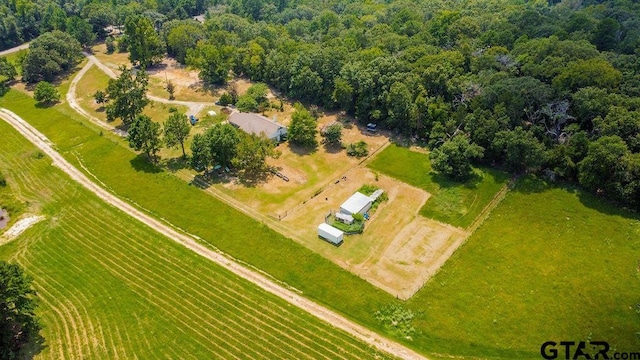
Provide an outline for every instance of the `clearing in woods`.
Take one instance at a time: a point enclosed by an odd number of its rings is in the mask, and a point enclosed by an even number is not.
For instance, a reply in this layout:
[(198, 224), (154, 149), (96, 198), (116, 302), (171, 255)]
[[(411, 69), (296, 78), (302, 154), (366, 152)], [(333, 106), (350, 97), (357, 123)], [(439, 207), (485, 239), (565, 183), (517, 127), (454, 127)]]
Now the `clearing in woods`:
[(349, 359), (382, 358), (386, 356), (299, 309), (292, 306), (154, 232), (123, 213), (109, 206), (52, 166), (50, 158), (29, 156), (37, 150), (5, 122), (0, 120), (0, 169), (19, 196), (39, 205), (47, 219), (27, 230), (15, 240), (0, 247), (0, 258), (21, 263), (32, 277), (40, 299), (38, 314), (42, 319), (45, 343), (39, 356), (43, 358), (123, 359), (139, 357), (200, 358), (241, 358), (258, 359), (288, 358), (295, 359), (336, 358)]

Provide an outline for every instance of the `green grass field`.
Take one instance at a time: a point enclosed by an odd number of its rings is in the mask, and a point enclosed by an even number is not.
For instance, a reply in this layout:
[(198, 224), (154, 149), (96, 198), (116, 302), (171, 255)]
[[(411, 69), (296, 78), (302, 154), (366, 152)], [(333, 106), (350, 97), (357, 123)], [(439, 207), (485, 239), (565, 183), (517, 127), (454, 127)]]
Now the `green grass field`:
[(34, 158), (35, 148), (4, 122), (0, 120), (0, 170), (5, 174), (15, 192), (32, 203), (37, 203), (47, 218), (10, 243), (0, 247), (0, 258), (20, 262), (32, 278), (41, 302), (37, 312), (41, 319), (45, 342), (39, 358), (109, 359), (153, 358), (208, 359), (212, 358), (273, 359), (349, 359), (386, 358), (373, 349), (258, 288), (158, 234), (117, 210), (107, 205), (51, 165), (50, 158)]
[(368, 166), (377, 171), (400, 180), (408, 184), (424, 189), (433, 195), (419, 212), (423, 216), (464, 228), (470, 226), (476, 218), (506, 183), (509, 176), (499, 171), (491, 169), (475, 169), (473, 179), (465, 183), (456, 182), (449, 179), (432, 171), (428, 154), (412, 151), (392, 144), (376, 157)]
[(640, 250), (640, 216), (622, 211), (591, 196), (572, 189), (549, 186), (538, 180), (524, 177), (459, 251), (455, 253), (445, 266), (408, 304), (426, 310), (420, 326), (433, 343), (450, 343), (452, 353), (456, 350), (455, 342), (478, 346), (478, 353), (499, 355), (501, 349), (519, 350), (533, 358), (540, 358), (538, 351), (544, 341), (573, 341), (602, 340), (621, 351), (637, 351), (639, 346), (640, 316), (636, 311), (640, 302), (640, 274), (638, 266)]
[[(539, 358), (540, 342), (548, 340), (602, 339), (623, 348), (632, 345), (640, 328), (636, 305), (640, 300), (637, 266), (640, 238), (638, 217), (574, 190), (541, 186), (538, 182), (522, 181), (498, 206), (472, 237), (454, 255), (431, 281), (403, 306), (425, 312), (416, 324), (420, 334), (411, 342), (398, 339), (421, 352), (465, 356), (513, 358)], [(11, 90), (0, 101), (0, 106), (8, 107), (36, 126), (50, 138), (70, 161), (78, 163), (78, 157), (86, 167), (112, 190), (132, 200), (155, 215), (200, 236), (203, 240), (301, 290), (308, 296), (331, 307), (366, 326), (383, 331), (373, 316), (374, 312), (395, 299), (305, 248), (235, 211), (167, 172), (149, 166), (125, 148), (126, 144), (108, 134), (98, 136), (99, 130), (78, 119), (71, 110), (63, 106), (37, 110), (28, 96)], [(414, 162), (405, 161), (404, 167), (414, 170), (413, 185), (428, 184)], [(387, 167), (407, 175), (404, 181), (411, 182), (410, 171), (401, 172), (403, 164), (389, 163)]]

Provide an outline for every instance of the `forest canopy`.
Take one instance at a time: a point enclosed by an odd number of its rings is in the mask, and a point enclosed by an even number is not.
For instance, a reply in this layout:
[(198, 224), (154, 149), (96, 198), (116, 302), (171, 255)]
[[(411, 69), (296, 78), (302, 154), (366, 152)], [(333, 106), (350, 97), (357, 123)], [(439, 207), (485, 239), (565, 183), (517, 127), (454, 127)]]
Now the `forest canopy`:
[[(89, 23), (97, 37), (102, 37), (105, 25), (124, 25), (128, 19), (147, 18), (146, 29), (154, 28), (153, 41), (178, 61), (199, 70), (203, 81), (220, 85), (236, 75), (267, 84), (295, 100), (345, 112), (363, 124), (373, 122), (400, 135), (426, 144), (431, 150), (462, 143), (459, 135), (473, 148), (484, 148), (480, 156), (468, 157), (471, 162), (501, 167), (515, 173), (537, 172), (551, 178), (575, 182), (592, 191), (623, 202), (637, 209), (640, 205), (640, 65), (640, 4), (633, 1), (570, 0), (552, 1), (481, 0), (476, 2), (425, 0), (388, 2), (285, 0), (180, 0), (93, 2), (26, 0), (19, 2), (0, 0), (0, 47), (14, 46), (51, 30), (67, 31), (68, 18), (77, 16)], [(188, 18), (207, 11), (203, 25)], [(602, 169), (599, 162), (615, 162), (615, 169)]]

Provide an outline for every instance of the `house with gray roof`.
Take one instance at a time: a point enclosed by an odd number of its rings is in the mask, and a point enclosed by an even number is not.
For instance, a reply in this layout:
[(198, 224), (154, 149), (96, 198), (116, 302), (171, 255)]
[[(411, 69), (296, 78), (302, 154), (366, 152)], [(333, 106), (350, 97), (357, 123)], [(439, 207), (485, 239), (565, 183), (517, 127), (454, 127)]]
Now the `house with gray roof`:
[(249, 113), (233, 112), (228, 118), (229, 123), (247, 133), (258, 135), (263, 134), (268, 138), (274, 141), (279, 142), (283, 140), (287, 133), (287, 128), (280, 124), (259, 114), (253, 113)]

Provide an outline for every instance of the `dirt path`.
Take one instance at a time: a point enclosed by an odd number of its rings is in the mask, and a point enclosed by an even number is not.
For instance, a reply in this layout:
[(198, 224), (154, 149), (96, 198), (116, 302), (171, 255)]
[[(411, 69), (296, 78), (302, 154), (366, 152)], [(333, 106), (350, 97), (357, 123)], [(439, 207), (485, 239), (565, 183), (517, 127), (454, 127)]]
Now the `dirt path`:
[(29, 43), (25, 43), (16, 47), (0, 51), (0, 56), (8, 55), (9, 54), (20, 51), (21, 50), (26, 49), (29, 47)]
[[(180, 105), (184, 106), (188, 108), (188, 115), (192, 115), (196, 116), (207, 106), (212, 105), (211, 103), (199, 102), (195, 102), (175, 100), (170, 100), (148, 94), (147, 96), (150, 100), (161, 103), (172, 105)], [(98, 59), (95, 56), (85, 52), (82, 54), (89, 59), (89, 63), (95, 65), (106, 74), (111, 78), (117, 78), (117, 74), (110, 68), (104, 64)], [(75, 97), (75, 85), (71, 84), (73, 88), (70, 88), (69, 93), (73, 93)], [(81, 75), (79, 72), (75, 79), (79, 79), (86, 73), (86, 69)]]
[(66, 173), (73, 179), (108, 203), (140, 221), (173, 241), (210, 260), (265, 290), (298, 307), (308, 312), (322, 320), (350, 334), (359, 340), (397, 357), (404, 359), (427, 359), (421, 355), (362, 326), (357, 324), (330, 310), (300, 295), (293, 290), (286, 288), (265, 276), (238, 263), (221, 252), (212, 250), (200, 244), (193, 238), (158, 220), (143, 212), (100, 187), (66, 160), (54, 149), (54, 145), (41, 133), (13, 112), (0, 108), (0, 117), (4, 120), (45, 153), (53, 160), (53, 165), (58, 167)]

